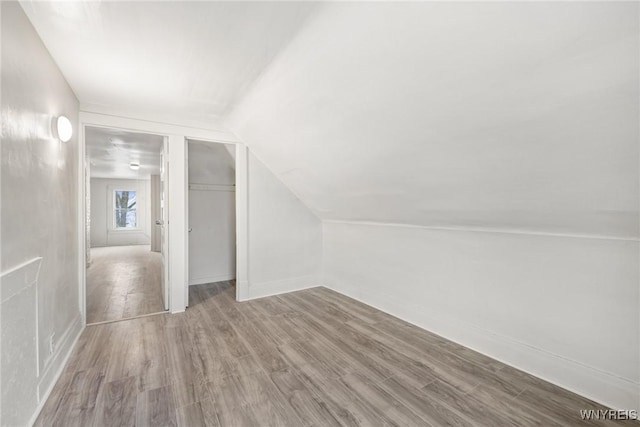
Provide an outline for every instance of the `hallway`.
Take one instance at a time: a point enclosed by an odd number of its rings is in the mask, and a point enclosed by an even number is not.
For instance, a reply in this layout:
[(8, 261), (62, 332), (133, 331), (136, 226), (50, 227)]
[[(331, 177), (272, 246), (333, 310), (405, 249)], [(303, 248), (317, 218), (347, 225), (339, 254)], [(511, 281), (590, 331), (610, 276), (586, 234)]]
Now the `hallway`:
[(149, 245), (136, 245), (95, 248), (91, 249), (91, 264), (87, 271), (87, 324), (118, 320), (164, 311), (161, 285), (161, 253), (151, 252)]

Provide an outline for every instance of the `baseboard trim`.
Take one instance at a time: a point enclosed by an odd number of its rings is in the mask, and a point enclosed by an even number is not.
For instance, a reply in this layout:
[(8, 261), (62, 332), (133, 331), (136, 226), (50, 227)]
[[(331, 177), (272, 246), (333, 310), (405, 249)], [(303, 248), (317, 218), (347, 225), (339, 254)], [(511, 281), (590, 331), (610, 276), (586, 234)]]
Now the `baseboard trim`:
[(613, 409), (638, 410), (640, 385), (632, 381), (547, 351), (463, 322), (456, 322), (432, 313), (427, 314), (419, 307), (385, 294), (380, 293), (364, 292), (357, 287), (339, 286), (332, 286), (325, 283), (325, 287), (429, 331), (511, 366)]
[(189, 281), (189, 286), (193, 286), (197, 285), (213, 283), (223, 281), (235, 280), (236, 276), (235, 272), (233, 273), (213, 276), (201, 278), (197, 278)]
[(250, 282), (248, 292), (248, 300), (286, 293), (320, 286), (321, 282), (316, 274), (298, 277), (264, 282)]
[[(29, 426), (33, 426), (36, 421), (67, 364), (70, 357), (84, 329), (81, 316), (79, 314), (76, 318), (65, 332), (63, 338), (59, 343), (56, 353), (49, 364), (47, 368), (43, 373), (38, 386), (37, 390), (39, 401), (35, 411), (29, 421)], [(54, 370), (56, 360), (61, 360), (58, 368)], [(45, 387), (44, 392), (41, 392), (41, 387)], [(50, 379), (47, 384), (46, 378)], [(72, 332), (77, 329), (75, 333)]]
[(242, 281), (236, 280), (236, 299), (241, 302), (244, 301), (249, 300), (249, 285), (248, 281)]

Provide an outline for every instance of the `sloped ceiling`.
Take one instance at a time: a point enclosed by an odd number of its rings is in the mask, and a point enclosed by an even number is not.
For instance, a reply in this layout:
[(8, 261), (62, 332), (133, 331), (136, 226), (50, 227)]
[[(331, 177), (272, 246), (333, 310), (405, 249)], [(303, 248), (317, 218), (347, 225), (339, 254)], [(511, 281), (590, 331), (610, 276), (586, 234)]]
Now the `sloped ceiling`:
[(276, 58), (229, 117), (230, 128), (321, 218), (445, 227), (470, 227), (637, 238), (638, 234), (639, 178), (638, 3), (505, 2), (487, 3), (354, 3), (326, 4)]
[(85, 108), (121, 114), (137, 111), (160, 114), (174, 122), (211, 123), (221, 118), (294, 193), (322, 219), (384, 222), (440, 227), (469, 227), (636, 238), (639, 234), (638, 63), (638, 2), (330, 2), (325, 4), (257, 2), (22, 2), (23, 7)]

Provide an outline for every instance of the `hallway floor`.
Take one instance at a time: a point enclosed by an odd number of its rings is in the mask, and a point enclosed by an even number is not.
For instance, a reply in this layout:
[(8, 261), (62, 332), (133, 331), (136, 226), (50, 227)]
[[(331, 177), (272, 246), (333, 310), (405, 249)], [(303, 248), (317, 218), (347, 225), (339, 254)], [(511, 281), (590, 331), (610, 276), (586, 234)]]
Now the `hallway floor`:
[(164, 311), (164, 305), (162, 295), (161, 273), (162, 265), (160, 253), (150, 251), (150, 245), (138, 245), (134, 246), (122, 246), (91, 248), (91, 264), (87, 271), (87, 323), (92, 323), (117, 320)]
[(232, 281), (190, 287), (190, 306), (185, 313), (159, 315), (88, 327), (83, 333), (63, 373), (35, 425), (40, 426), (268, 426), (399, 425), (422, 426), (545, 426), (610, 425), (603, 422), (581, 422), (578, 410), (603, 408), (595, 403), (327, 289), (317, 288), (240, 303), (234, 301), (235, 289)]

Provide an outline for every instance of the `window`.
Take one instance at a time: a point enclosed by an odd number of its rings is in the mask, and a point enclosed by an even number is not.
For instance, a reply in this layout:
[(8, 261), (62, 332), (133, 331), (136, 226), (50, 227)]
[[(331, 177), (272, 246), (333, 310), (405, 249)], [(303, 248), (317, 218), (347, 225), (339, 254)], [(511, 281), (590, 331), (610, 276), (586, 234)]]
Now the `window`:
[(128, 228), (133, 229), (137, 228), (136, 191), (132, 191), (114, 190), (114, 228), (119, 229), (126, 229)]

